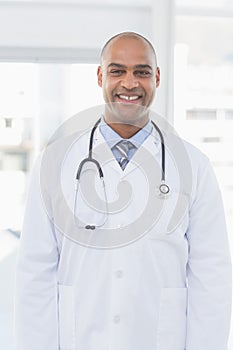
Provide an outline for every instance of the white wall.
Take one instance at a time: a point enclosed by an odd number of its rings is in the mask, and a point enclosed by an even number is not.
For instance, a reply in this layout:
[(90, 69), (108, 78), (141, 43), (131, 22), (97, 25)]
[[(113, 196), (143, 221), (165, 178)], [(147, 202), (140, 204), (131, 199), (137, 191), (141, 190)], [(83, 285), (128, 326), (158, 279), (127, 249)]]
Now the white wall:
[(172, 93), (169, 87), (173, 87), (172, 54), (171, 50), (172, 44), (172, 6), (173, 0), (130, 0), (124, 1), (90, 0), (83, 2), (72, 0), (68, 1), (62, 0), (32, 1), (9, 1), (0, 1), (0, 60), (26, 61), (35, 62), (98, 62), (100, 50), (105, 41), (111, 36), (119, 32), (129, 30), (138, 32), (146, 36), (153, 42), (158, 53), (158, 61), (161, 68), (162, 80), (154, 108), (158, 113), (172, 121), (173, 112)]
[(98, 48), (102, 46), (104, 40), (116, 32), (129, 29), (139, 31), (147, 35), (151, 34), (151, 14), (150, 7), (146, 6), (126, 6), (122, 5), (112, 6), (104, 6), (100, 5), (96, 6), (75, 4), (49, 3), (40, 3), (30, 2), (26, 3), (14, 2), (0, 2), (0, 42), (1, 46), (12, 47), (26, 47), (65, 48)]

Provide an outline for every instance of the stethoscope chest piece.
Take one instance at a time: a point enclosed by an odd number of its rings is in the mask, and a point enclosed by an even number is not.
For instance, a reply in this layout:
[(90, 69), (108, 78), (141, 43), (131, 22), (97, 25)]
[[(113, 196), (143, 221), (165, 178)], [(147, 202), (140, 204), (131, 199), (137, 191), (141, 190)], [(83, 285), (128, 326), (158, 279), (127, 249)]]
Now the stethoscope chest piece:
[(169, 197), (171, 193), (171, 191), (170, 187), (166, 184), (164, 180), (163, 180), (159, 186), (157, 188), (157, 196), (162, 199), (165, 199)]
[(161, 183), (159, 187), (159, 190), (162, 195), (168, 195), (170, 193), (170, 189), (168, 185), (164, 183)]

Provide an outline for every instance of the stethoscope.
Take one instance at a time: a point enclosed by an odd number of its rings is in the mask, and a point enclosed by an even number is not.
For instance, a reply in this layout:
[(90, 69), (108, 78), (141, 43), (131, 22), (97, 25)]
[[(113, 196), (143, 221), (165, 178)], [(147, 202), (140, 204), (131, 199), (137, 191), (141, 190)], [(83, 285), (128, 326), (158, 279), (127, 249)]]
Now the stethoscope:
[[(105, 214), (106, 212), (105, 218), (103, 223), (99, 225), (85, 225), (84, 228), (93, 230), (98, 227), (102, 227), (106, 223), (108, 215), (107, 197), (105, 187), (104, 180), (104, 176), (102, 168), (100, 164), (97, 160), (93, 158), (92, 154), (93, 146), (93, 141), (95, 132), (102, 118), (99, 118), (92, 128), (90, 135), (88, 156), (81, 161), (78, 168), (76, 175), (76, 187), (74, 205), (74, 212), (73, 210), (75, 222), (78, 223), (75, 215), (77, 206), (77, 197), (79, 189), (81, 174), (82, 174), (83, 166), (89, 162), (93, 163), (96, 167), (98, 171), (99, 177), (102, 182), (103, 190), (104, 188), (104, 193), (106, 209)], [(160, 196), (166, 196), (169, 194), (170, 190), (169, 186), (165, 183), (165, 147), (164, 138), (162, 133), (158, 126), (151, 120), (153, 126), (159, 134), (161, 146), (161, 182), (158, 188)]]

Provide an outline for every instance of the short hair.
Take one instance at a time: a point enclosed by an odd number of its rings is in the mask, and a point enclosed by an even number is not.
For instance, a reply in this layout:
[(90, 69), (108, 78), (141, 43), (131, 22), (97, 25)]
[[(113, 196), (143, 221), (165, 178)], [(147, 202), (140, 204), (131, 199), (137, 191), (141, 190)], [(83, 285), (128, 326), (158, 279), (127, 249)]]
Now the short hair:
[(105, 51), (108, 46), (115, 38), (122, 37), (131, 37), (144, 40), (149, 46), (152, 50), (153, 53), (155, 57), (156, 65), (157, 63), (157, 56), (154, 48), (152, 44), (147, 38), (142, 35), (135, 32), (129, 31), (125, 31), (127, 32), (122, 32), (115, 35), (110, 38), (104, 45), (101, 51), (101, 52), (100, 56), (101, 62)]

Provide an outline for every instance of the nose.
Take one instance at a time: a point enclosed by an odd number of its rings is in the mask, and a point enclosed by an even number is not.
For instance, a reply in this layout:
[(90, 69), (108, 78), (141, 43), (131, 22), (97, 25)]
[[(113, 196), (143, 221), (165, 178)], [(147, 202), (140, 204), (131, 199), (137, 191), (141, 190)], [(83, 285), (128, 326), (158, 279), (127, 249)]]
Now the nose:
[(130, 72), (126, 72), (128, 73), (124, 75), (124, 77), (121, 81), (121, 86), (129, 90), (133, 89), (134, 88), (139, 86), (138, 80), (137, 79), (134, 75), (134, 74)]

